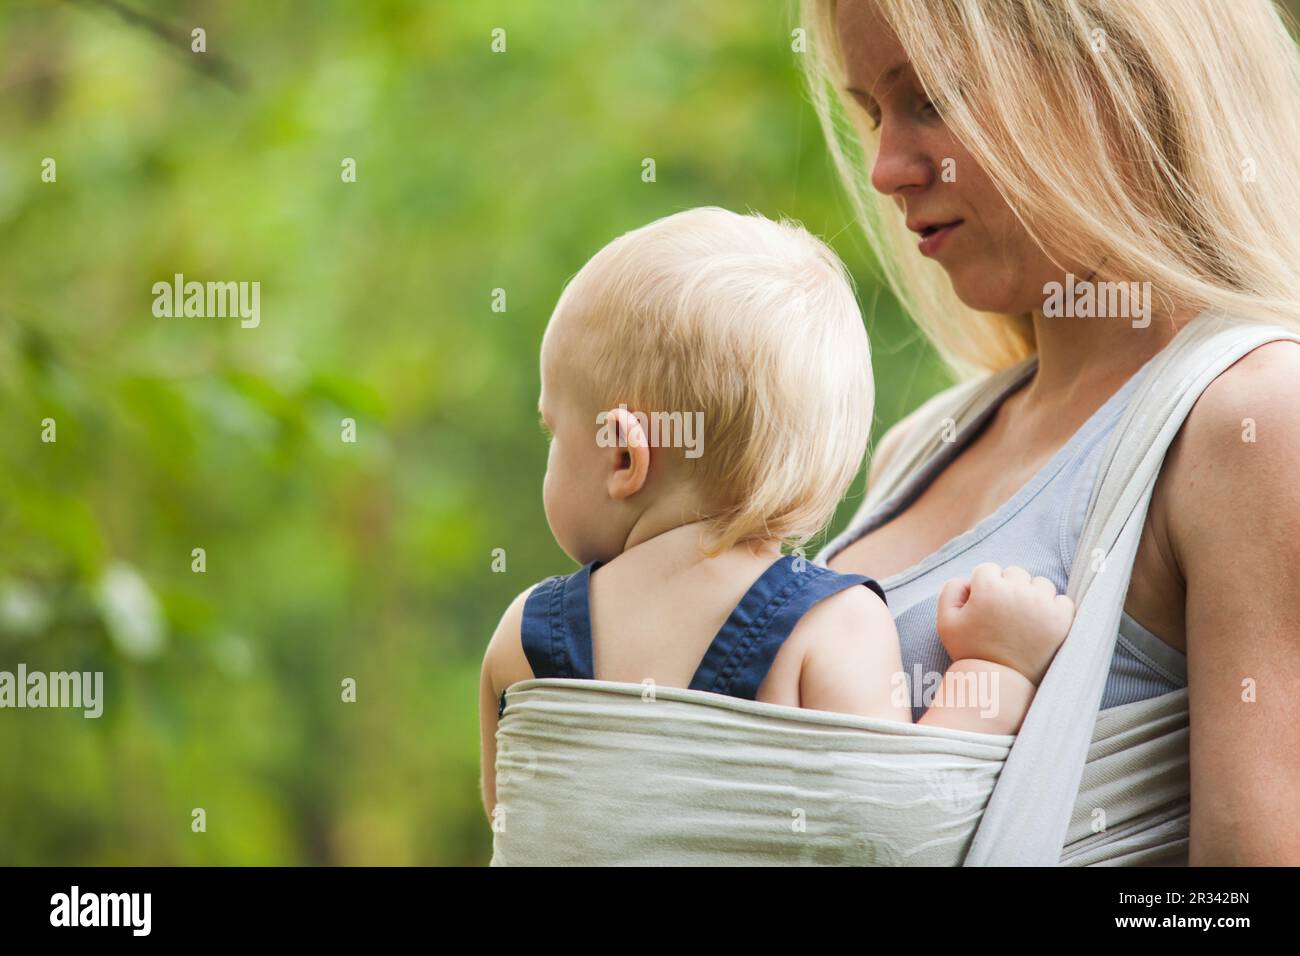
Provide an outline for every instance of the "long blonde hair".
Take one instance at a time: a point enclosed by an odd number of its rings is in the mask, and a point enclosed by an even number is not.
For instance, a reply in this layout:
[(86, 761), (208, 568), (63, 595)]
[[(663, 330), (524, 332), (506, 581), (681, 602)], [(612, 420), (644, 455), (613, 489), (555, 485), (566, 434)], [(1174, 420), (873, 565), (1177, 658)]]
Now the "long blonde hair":
[[(932, 0), (877, 0), (928, 96), (1040, 246), (1050, 226), (1052, 254), (1149, 281), (1163, 301), (1300, 327), (1300, 52), (1281, 10), (1270, 0)], [(836, 33), (835, 0), (803, 0), (802, 22), (810, 34), (805, 76), (838, 172), (895, 294), (960, 379), (1005, 368), (1036, 351), (1031, 317), (981, 314), (959, 302), (941, 268), (920, 256), (891, 200), (870, 189), (869, 168), (878, 142), (845, 89), (846, 73)]]

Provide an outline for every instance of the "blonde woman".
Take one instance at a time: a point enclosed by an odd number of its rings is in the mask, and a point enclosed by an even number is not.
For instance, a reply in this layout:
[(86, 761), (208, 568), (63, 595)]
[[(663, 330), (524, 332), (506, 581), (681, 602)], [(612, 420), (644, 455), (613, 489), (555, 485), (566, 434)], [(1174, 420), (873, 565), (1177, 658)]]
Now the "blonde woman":
[[(834, 570), (879, 578), (898, 626), (915, 719), (927, 708), (915, 678), (944, 670), (948, 662), (935, 630), (935, 606), (946, 583), (986, 561), (1019, 566), (1064, 588), (1102, 452), (1150, 360), (1206, 309), (1300, 330), (1300, 55), (1279, 7), (1258, 0), (806, 0), (803, 21), (812, 31), (811, 87), (834, 157), (893, 290), (960, 379), (1023, 367), (981, 422), (953, 440), (874, 511), (859, 515), (819, 558)], [(1186, 861), (1194, 865), (1300, 863), (1300, 456), (1300, 346), (1280, 340), (1255, 348), (1216, 379), (1197, 402), (1164, 461), (1146, 519), (1101, 705), (1103, 709), (1188, 687), (1190, 714), (1190, 822)], [(869, 481), (874, 483), (909, 436), (915, 413), (887, 432), (874, 453)]]

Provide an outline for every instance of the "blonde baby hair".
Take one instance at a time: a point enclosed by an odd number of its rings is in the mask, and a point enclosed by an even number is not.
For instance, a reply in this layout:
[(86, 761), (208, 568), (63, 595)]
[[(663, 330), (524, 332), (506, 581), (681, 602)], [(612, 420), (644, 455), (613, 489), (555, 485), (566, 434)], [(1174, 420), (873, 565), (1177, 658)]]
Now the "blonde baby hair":
[(824, 527), (858, 470), (869, 438), (875, 404), (869, 345), (851, 278), (831, 248), (793, 222), (706, 206), (676, 213), (624, 234), (601, 249), (567, 285), (556, 307), (546, 336), (562, 324), (566, 374), (580, 376), (593, 411), (625, 405), (632, 411), (703, 414), (704, 453), (691, 463), (690, 480), (699, 482), (713, 541), (706, 553), (717, 554), (742, 541), (765, 538), (798, 548)]

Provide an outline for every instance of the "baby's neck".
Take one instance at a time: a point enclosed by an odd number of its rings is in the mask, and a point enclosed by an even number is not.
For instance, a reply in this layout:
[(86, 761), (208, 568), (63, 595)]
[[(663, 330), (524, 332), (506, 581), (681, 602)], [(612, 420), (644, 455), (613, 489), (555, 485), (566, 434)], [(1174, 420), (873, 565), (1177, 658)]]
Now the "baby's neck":
[(713, 558), (705, 557), (704, 550), (709, 543), (708, 528), (706, 522), (698, 521), (678, 525), (636, 540), (630, 536), (628, 545), (619, 557), (626, 563), (632, 562), (673, 575), (705, 562), (718, 562), (724, 564), (769, 564), (781, 556), (780, 541), (774, 540), (741, 542)]
[(693, 518), (704, 512), (704, 503), (685, 485), (660, 490), (634, 521), (628, 531), (622, 549), (622, 554), (649, 541), (658, 539), (666, 535), (674, 535), (673, 540), (683, 537), (691, 537), (691, 533), (677, 534), (682, 529), (703, 528), (703, 523)]

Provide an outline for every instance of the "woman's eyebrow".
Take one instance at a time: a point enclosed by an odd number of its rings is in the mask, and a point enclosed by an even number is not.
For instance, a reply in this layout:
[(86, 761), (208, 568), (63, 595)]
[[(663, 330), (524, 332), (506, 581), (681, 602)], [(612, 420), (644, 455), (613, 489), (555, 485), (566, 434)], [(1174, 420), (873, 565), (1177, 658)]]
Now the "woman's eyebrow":
[[(890, 83), (907, 69), (909, 64), (905, 61), (896, 65), (883, 73), (872, 86), (877, 86)], [(846, 92), (858, 96), (862, 96), (874, 101), (874, 97), (868, 92), (860, 87), (854, 85), (850, 85), (845, 88)]]

